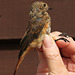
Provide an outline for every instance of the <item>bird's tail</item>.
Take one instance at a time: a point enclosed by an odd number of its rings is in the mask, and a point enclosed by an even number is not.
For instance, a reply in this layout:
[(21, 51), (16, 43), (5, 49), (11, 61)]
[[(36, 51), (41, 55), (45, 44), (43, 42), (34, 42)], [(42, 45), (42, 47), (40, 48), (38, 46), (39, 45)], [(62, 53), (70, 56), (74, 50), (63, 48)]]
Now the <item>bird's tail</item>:
[(24, 57), (31, 49), (30, 45), (23, 53), (18, 61), (18, 63), (17, 64), (13, 75), (16, 75), (16, 71), (18, 70), (19, 66), (24, 58)]

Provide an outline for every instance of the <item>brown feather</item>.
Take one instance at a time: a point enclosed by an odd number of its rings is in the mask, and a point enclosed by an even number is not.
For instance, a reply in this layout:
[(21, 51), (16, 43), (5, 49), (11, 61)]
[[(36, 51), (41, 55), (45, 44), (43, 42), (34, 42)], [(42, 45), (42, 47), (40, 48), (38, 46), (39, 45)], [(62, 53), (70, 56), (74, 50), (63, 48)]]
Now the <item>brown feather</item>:
[(24, 57), (32, 48), (30, 46), (25, 50), (27, 51), (24, 51), (19, 60), (16, 66), (14, 74), (15, 75), (17, 70), (18, 70), (19, 66), (24, 58)]

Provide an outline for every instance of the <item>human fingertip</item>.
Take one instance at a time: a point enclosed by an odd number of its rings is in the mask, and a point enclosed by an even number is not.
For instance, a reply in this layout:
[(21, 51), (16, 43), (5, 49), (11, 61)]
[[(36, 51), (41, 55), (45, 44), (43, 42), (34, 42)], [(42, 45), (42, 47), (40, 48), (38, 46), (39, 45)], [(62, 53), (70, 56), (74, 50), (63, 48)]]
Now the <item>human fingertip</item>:
[(52, 43), (52, 39), (49, 35), (45, 35), (44, 42), (43, 40), (43, 45), (47, 48), (48, 48), (52, 45), (53, 41)]

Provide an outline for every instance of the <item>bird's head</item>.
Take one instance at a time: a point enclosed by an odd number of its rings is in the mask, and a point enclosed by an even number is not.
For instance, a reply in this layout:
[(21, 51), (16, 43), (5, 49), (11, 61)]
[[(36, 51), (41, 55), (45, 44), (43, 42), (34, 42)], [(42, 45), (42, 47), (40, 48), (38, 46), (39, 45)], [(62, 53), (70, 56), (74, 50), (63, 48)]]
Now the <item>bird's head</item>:
[(41, 1), (37, 1), (33, 3), (30, 11), (30, 16), (33, 15), (33, 17), (35, 13), (36, 14), (40, 12), (45, 12), (49, 9), (49, 5), (48, 7), (47, 3)]

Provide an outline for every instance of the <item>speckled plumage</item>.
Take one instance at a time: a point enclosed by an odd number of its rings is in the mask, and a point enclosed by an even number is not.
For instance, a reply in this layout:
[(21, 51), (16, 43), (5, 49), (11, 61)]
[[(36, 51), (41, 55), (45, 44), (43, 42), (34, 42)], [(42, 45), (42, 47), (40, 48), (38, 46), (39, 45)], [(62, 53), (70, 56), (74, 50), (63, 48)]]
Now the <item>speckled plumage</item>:
[(31, 8), (30, 12), (29, 16), (30, 14), (31, 20), (29, 22), (28, 28), (25, 34), (20, 43), (21, 48), (20, 46), (19, 60), (18, 63), (16, 67), (16, 69), (14, 73), (14, 75), (15, 75), (18, 68), (20, 64), (24, 58), (24, 57), (31, 49), (32, 48), (38, 47), (39, 49), (41, 47), (42, 43), (43, 40), (45, 35), (47, 34), (48, 36), (50, 33), (51, 29), (50, 25), (51, 27), (51, 19), (48, 13), (47, 14), (47, 10), (50, 8), (48, 6), (45, 2), (37, 1), (33, 3)]

